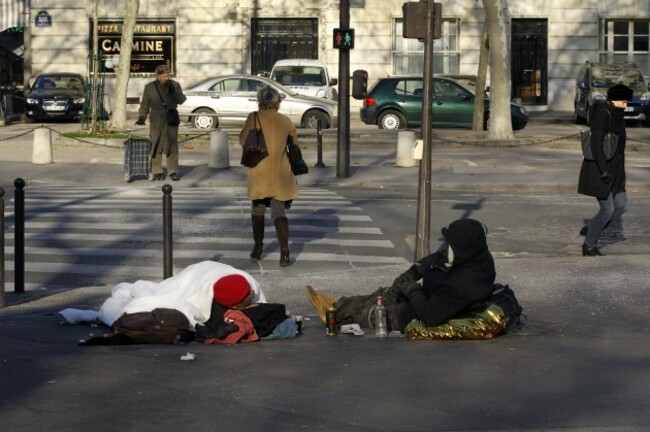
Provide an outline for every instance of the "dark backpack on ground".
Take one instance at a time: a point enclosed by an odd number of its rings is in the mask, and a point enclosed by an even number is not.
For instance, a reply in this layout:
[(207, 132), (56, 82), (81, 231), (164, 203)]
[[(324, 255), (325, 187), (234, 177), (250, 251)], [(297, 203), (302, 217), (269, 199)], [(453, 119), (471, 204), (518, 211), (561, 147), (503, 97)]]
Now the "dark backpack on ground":
[(108, 335), (93, 338), (79, 344), (84, 345), (112, 345), (135, 344), (175, 344), (188, 342), (194, 340), (194, 332), (189, 330), (190, 324), (186, 316), (176, 309), (162, 308), (157, 308), (149, 312), (141, 312), (124, 314), (114, 322), (111, 331)]
[(491, 295), (487, 300), (487, 303), (498, 305), (503, 311), (507, 319), (506, 330), (512, 330), (522, 326), (521, 318), (523, 310), (518, 301), (513, 290), (507, 285), (497, 284), (494, 285), (494, 289)]

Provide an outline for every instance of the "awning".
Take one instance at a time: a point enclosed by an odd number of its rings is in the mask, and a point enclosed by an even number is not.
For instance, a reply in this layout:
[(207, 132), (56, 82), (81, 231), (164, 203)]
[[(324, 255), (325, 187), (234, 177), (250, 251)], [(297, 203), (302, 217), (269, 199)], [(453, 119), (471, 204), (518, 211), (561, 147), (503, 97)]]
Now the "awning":
[(0, 31), (4, 31), (8, 28), (17, 27), (25, 27), (27, 24), (26, 19), (27, 21), (28, 6), (29, 0), (0, 0)]

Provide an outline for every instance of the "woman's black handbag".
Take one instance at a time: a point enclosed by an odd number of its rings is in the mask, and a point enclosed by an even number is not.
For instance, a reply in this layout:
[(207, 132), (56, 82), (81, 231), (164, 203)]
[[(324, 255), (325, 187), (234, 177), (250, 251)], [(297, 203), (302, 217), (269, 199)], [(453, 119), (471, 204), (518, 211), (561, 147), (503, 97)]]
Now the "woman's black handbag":
[[(618, 135), (611, 132), (607, 132), (603, 139), (603, 152), (607, 161), (612, 160), (617, 150), (618, 142)], [(581, 132), (581, 142), (584, 160), (593, 161), (594, 159), (592, 148), (591, 130)], [(609, 116), (609, 130), (611, 130), (611, 113), (607, 110), (606, 110)]]
[[(258, 163), (268, 156), (268, 151), (263, 133), (257, 112), (254, 112), (254, 127), (249, 132), (246, 138), (242, 153), (241, 164), (249, 168), (252, 168), (258, 165)], [(259, 128), (258, 130), (257, 126), (259, 121)]]
[(293, 174), (296, 175), (300, 175), (308, 173), (308, 167), (302, 157), (301, 151), (298, 145), (294, 143), (293, 138), (290, 134), (287, 139), (287, 143), (286, 150)]

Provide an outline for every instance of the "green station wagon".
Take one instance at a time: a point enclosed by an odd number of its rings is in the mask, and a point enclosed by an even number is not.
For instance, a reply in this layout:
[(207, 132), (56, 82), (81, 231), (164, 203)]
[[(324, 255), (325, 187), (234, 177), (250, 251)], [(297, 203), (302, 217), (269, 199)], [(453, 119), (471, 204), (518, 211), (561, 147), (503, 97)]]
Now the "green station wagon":
[[(423, 85), (423, 77), (413, 76), (394, 76), (379, 79), (373, 86), (364, 100), (360, 113), (361, 119), (364, 123), (376, 125), (382, 129), (395, 129), (420, 127), (422, 119)], [(433, 128), (472, 128), (475, 95), (472, 87), (464, 85), (459, 81), (445, 77), (433, 77), (433, 99), (432, 104)], [(513, 130), (523, 129), (527, 125), (528, 117), (525, 107), (512, 103), (511, 108)], [(490, 105), (489, 99), (485, 97), (485, 121), (484, 128), (487, 129), (489, 123)]]

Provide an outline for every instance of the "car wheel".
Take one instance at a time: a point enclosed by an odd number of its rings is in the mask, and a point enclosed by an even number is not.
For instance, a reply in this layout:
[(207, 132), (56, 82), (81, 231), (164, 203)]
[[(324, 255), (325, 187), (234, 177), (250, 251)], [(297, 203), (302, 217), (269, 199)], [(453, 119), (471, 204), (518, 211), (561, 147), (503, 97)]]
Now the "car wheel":
[(314, 110), (310, 110), (305, 113), (302, 120), (302, 127), (308, 129), (317, 129), (319, 120), (320, 120), (323, 129), (330, 128), (330, 120), (328, 115), (320, 111)]
[(406, 123), (404, 118), (399, 112), (390, 110), (381, 114), (378, 121), (378, 125), (380, 129), (393, 130), (404, 128)]
[[(218, 118), (214, 115), (216, 114), (213, 110), (205, 108), (201, 108), (194, 112), (191, 118), (191, 123), (195, 128), (207, 130), (211, 129), (215, 129), (218, 125)], [(210, 114), (208, 115), (200, 115), (202, 114)]]
[(574, 120), (575, 124), (580, 124), (584, 121), (583, 120), (578, 113), (578, 109), (577, 105), (574, 105), (574, 110), (575, 116)]

